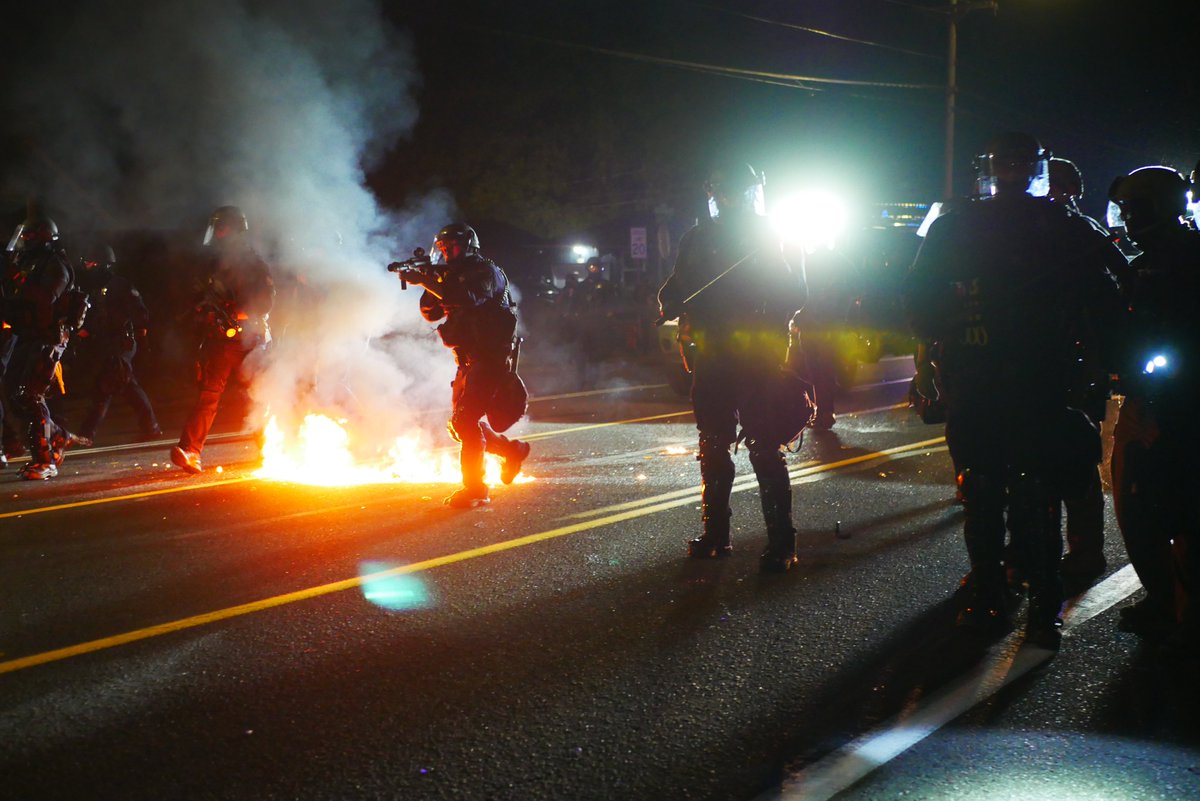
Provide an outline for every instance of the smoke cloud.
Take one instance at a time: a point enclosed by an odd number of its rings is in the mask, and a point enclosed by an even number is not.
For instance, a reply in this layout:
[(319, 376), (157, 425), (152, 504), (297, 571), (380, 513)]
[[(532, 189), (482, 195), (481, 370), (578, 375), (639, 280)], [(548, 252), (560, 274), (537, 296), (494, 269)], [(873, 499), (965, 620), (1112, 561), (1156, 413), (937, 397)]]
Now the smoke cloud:
[(417, 411), (446, 405), (452, 362), (416, 312), (417, 292), (403, 293), (384, 265), (405, 255), (455, 215), (451, 198), (438, 194), (413, 199), (408, 209), (382, 209), (366, 185), (364, 174), (416, 125), (418, 77), (410, 40), (387, 21), (374, 0), (210, 0), (201, 4), (187, 0), (102, 0), (78, 4), (35, 49), (5, 66), (14, 68), (9, 129), (31, 145), (29, 160), (4, 178), (7, 193), (38, 197), (63, 212), (77, 229), (177, 229), (201, 221), (216, 207), (232, 203), (247, 213), (255, 246), (273, 266), (280, 292), (273, 320), (277, 340), (253, 393), (275, 412), (321, 411), (369, 420), (375, 435), (385, 437), (412, 426)]

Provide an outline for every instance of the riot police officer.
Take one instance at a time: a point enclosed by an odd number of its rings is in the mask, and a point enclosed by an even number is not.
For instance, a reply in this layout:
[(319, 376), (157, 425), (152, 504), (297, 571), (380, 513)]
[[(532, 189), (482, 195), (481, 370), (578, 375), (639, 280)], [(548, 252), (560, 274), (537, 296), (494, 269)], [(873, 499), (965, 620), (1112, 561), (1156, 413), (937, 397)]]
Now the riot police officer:
[(506, 275), (501, 268), (481, 254), (479, 238), (472, 227), (464, 223), (452, 223), (438, 231), (431, 256), (431, 269), (425, 273), (403, 273), (404, 278), (425, 288), (420, 300), (420, 312), (427, 322), (441, 322), (438, 331), (444, 346), (453, 349), (457, 370), (452, 386), (453, 409), (447, 428), (460, 445), (460, 462), (463, 486), (444, 499), (446, 504), (458, 508), (470, 508), (491, 502), (485, 479), (484, 453), (492, 453), (502, 458), (501, 480), (507, 484), (515, 480), (531, 449), (528, 443), (503, 436), (483, 420), (509, 373), (512, 372), (517, 318)]
[(248, 224), (245, 214), (237, 206), (221, 206), (211, 215), (203, 242), (207, 250), (198, 283), (193, 309), (201, 334), (198, 398), (185, 423), (177, 445), (169, 452), (172, 462), (190, 474), (202, 472), (201, 453), (229, 379), (241, 368), (251, 353), (264, 350), (270, 341), (269, 316), (275, 297), (274, 283), (268, 266), (254, 251), (247, 242)]
[(1200, 446), (1200, 423), (1195, 412), (1200, 405), (1200, 379), (1192, 366), (1200, 360), (1200, 324), (1193, 305), (1200, 294), (1200, 234), (1185, 224), (1187, 181), (1175, 169), (1148, 165), (1116, 179), (1108, 192), (1132, 241), (1143, 252), (1130, 263), (1134, 271), (1129, 297), (1132, 319), (1123, 343), (1124, 360), (1119, 371), (1123, 401), (1114, 430), (1112, 477), (1117, 518), (1130, 560), (1147, 594), (1144, 599), (1121, 610), (1120, 628), (1151, 638), (1172, 633), (1181, 621), (1196, 634), (1197, 550), (1200, 546), (1200, 488), (1192, 471), (1181, 468)]
[[(1099, 464), (1080, 467), (1087, 470), (1088, 480), (1080, 486), (1080, 492), (1065, 496), (1067, 552), (1061, 561), (1060, 570), (1069, 595), (1090, 586), (1108, 567), (1103, 551), (1104, 531), (1104, 508), (1103, 489)], [(1099, 427), (1105, 418), (1109, 394), (1109, 374), (1095, 349), (1080, 348), (1072, 366), (1069, 405), (1083, 412)], [(1078, 214), (1106, 237), (1110, 234), (1100, 223), (1080, 211), (1078, 203), (1084, 191), (1082, 175), (1078, 167), (1068, 159), (1053, 157), (1048, 162), (1049, 191), (1046, 197)], [(1126, 282), (1129, 271), (1125, 257), (1118, 258), (1110, 252), (1106, 266), (1122, 285)], [(1094, 342), (1096, 337), (1081, 331), (1080, 343)]]
[(1063, 588), (1057, 571), (1062, 549), (1058, 520), (1059, 500), (1080, 477), (1078, 466), (1100, 449), (1099, 434), (1083, 414), (1069, 409), (1064, 371), (1072, 358), (1080, 319), (1120, 314), (1121, 302), (1118, 286), (1104, 266), (1114, 246), (1083, 218), (1044, 198), (1048, 152), (1029, 134), (1008, 133), (996, 136), (976, 162), (981, 199), (959, 206), (933, 223), (910, 272), (905, 293), (914, 331), (940, 347), (938, 368), (947, 414), (946, 437), (958, 475), (965, 513), (964, 536), (971, 568), (964, 585), (958, 623), (992, 635), (1009, 629), (1004, 552), (1006, 506), (1014, 535), (1023, 545), (1030, 594), (1026, 639), (1050, 647), (1058, 647)]
[(791, 516), (792, 492), (780, 441), (752, 435), (755, 429), (766, 425), (760, 400), (786, 354), (789, 317), (804, 304), (807, 295), (803, 265), (788, 264), (781, 244), (763, 215), (763, 179), (747, 164), (734, 164), (713, 170), (705, 187), (709, 203), (709, 217), (683, 235), (673, 271), (658, 293), (662, 320), (680, 318), (681, 326), (690, 329), (694, 344), (692, 400), (699, 437), (698, 454), (702, 483), (702, 534), (689, 542), (688, 555), (699, 560), (730, 555), (731, 491), (736, 470), (729, 450), (738, 438), (738, 423), (747, 434), (749, 457), (758, 481), (768, 543), (759, 560), (762, 570), (783, 572), (796, 564), (795, 531)]
[(8, 246), (11, 264), (5, 296), (6, 320), (11, 326), (13, 354), (7, 381), (12, 395), (14, 410), (26, 425), (26, 443), (31, 459), (20, 475), (26, 480), (45, 480), (57, 476), (66, 449), (77, 444), (90, 445), (90, 441), (69, 432), (54, 420), (48, 407), (46, 397), (72, 333), (82, 325), (88, 308), (86, 295), (74, 288), (75, 277), (61, 244), (58, 227), (51, 218), (34, 211), (16, 228)]
[(80, 288), (87, 293), (91, 305), (85, 325), (77, 337), (87, 345), (93, 362), (99, 366), (90, 406), (80, 430), (82, 436), (93, 440), (98, 427), (106, 415), (113, 397), (121, 392), (136, 415), (142, 441), (162, 435), (150, 401), (135, 375), (133, 364), (140, 343), (144, 343), (149, 325), (149, 312), (141, 295), (129, 279), (115, 271), (116, 257), (111, 245), (91, 243), (79, 260), (78, 281)]

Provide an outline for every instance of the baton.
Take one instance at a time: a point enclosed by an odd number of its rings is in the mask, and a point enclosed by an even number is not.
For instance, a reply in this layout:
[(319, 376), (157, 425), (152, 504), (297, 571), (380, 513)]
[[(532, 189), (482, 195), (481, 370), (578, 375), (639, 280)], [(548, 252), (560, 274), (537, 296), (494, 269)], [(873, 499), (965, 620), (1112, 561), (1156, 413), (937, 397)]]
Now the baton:
[(754, 250), (747, 254), (697, 290), (681, 302), (681, 305), (685, 305), (710, 287), (752, 256), (756, 254), (758, 250)]

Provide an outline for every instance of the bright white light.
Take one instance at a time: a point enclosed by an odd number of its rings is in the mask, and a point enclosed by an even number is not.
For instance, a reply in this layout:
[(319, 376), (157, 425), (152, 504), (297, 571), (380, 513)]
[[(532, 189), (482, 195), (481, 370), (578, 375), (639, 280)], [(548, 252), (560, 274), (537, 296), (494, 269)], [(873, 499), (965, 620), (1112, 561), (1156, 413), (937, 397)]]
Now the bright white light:
[(810, 190), (786, 197), (775, 204), (769, 216), (773, 227), (781, 238), (788, 243), (801, 246), (810, 253), (822, 248), (833, 249), (846, 228), (848, 220), (847, 208), (841, 198), (830, 192), (822, 190)]
[(591, 258), (598, 256), (598, 249), (592, 246), (581, 244), (577, 244), (572, 247), (572, 253), (575, 259), (576, 263), (582, 264), (587, 262)]
[(1123, 217), (1120, 208), (1116, 203), (1109, 201), (1106, 210), (1106, 224), (1109, 229), (1123, 229), (1125, 225)]
[(1144, 370), (1145, 374), (1150, 374), (1154, 373), (1156, 369), (1165, 367), (1168, 363), (1167, 357), (1159, 354), (1150, 359), (1146, 364)]

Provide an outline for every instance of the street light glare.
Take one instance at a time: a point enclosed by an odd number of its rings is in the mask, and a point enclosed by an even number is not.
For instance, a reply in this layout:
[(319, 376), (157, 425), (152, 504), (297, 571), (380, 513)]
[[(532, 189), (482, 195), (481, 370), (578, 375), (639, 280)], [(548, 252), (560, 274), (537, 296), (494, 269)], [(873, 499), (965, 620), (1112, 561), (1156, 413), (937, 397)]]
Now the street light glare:
[(846, 229), (848, 218), (847, 206), (840, 196), (825, 190), (813, 189), (786, 196), (776, 204), (769, 215), (772, 225), (779, 236), (788, 244), (801, 246), (810, 253), (820, 249), (833, 249)]

